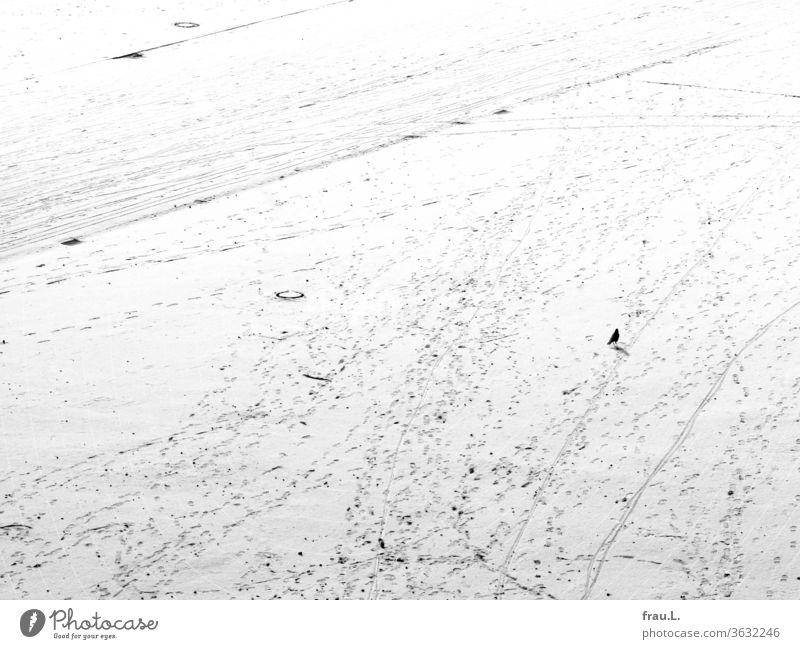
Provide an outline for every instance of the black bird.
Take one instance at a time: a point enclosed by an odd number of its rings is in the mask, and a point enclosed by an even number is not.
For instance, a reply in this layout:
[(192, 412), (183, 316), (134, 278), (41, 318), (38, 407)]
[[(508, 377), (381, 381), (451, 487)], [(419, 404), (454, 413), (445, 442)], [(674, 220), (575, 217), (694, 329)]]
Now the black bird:
[(618, 329), (615, 329), (608, 343), (606, 344), (610, 345), (612, 344), (616, 345), (620, 337)]

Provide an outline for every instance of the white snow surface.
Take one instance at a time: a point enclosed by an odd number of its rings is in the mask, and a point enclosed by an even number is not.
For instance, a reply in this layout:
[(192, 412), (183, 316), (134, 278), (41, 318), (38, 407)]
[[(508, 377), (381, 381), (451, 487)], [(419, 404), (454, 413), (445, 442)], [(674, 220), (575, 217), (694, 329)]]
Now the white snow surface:
[[(4, 0), (0, 8), (0, 393), (0, 598), (796, 598), (800, 593), (800, 220), (800, 94), (797, 3), (714, 0), (375, 2), (167, 0), (131, 2)], [(605, 344), (615, 327), (622, 333), (619, 350)]]

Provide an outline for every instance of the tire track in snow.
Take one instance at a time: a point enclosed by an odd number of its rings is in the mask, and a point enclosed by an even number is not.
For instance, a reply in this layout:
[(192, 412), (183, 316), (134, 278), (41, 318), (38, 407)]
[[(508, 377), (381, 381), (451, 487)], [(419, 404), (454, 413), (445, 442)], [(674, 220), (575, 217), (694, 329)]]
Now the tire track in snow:
[(601, 384), (590, 400), (590, 404), (573, 429), (566, 437), (555, 457), (545, 472), (545, 476), (536, 490), (527, 512), (514, 538), (504, 561), (499, 570), (500, 576), (495, 594), (495, 599), (502, 599), (506, 583), (507, 574), (515, 556), (516, 551), (527, 528), (542, 494), (548, 487), (558, 465), (564, 456), (568, 447), (572, 444), (577, 434), (585, 429), (585, 422), (589, 415), (597, 409), (597, 401), (617, 374), (619, 363), (619, 357), (617, 357), (607, 377)]
[[(501, 600), (505, 587), (506, 579), (521, 539), (531, 520), (542, 493), (548, 487), (556, 468), (579, 432), (585, 430), (585, 423), (590, 414), (596, 412), (599, 399), (617, 375), (621, 358), (617, 356), (608, 375), (591, 398), (586, 409), (576, 425), (568, 435), (546, 472), (545, 477), (535, 492), (531, 504), (518, 532), (515, 536), (506, 558), (501, 567), (498, 586), (494, 596)], [(781, 163), (774, 163), (764, 173), (754, 188), (737, 209), (709, 246), (702, 252), (696, 260), (671, 287), (667, 294), (660, 301), (657, 307), (632, 338), (628, 348), (634, 347), (645, 330), (661, 312), (687, 278), (707, 259), (710, 251), (714, 250), (732, 224), (755, 197), (768, 178)], [(780, 162), (787, 160), (790, 156), (785, 156)]]
[(695, 410), (680, 433), (652, 471), (626, 504), (623, 515), (603, 540), (598, 548), (590, 558), (587, 570), (584, 592), (581, 599), (588, 599), (600, 575), (608, 554), (615, 541), (624, 528), (630, 516), (644, 493), (654, 478), (670, 460), (692, 432), (696, 421), (704, 409), (721, 388), (730, 369), (741, 356), (775, 324), (781, 320), (794, 309), (800, 305), (800, 301), (796, 301), (783, 311), (759, 329), (739, 350), (728, 362), (710, 389)]
[[(557, 43), (542, 64), (532, 69), (526, 60), (506, 59), (505, 49), (494, 54), (503, 74), (499, 80), (474, 71), (474, 66), (462, 64), (454, 82), (449, 79), (433, 79), (431, 88), (410, 95), (399, 106), (394, 98), (389, 104), (383, 93), (359, 98), (366, 125), (346, 124), (340, 115), (326, 116), (321, 125), (311, 124), (310, 128), (341, 129), (335, 135), (314, 146), (268, 153), (265, 149), (276, 145), (270, 142), (257, 143), (261, 151), (231, 165), (221, 162), (231, 150), (238, 150), (240, 133), (230, 133), (224, 149), (216, 155), (202, 157), (202, 172), (188, 168), (190, 175), (178, 178), (162, 164), (156, 168), (131, 170), (128, 162), (113, 162), (114, 180), (105, 178), (110, 171), (102, 168), (87, 178), (74, 179), (61, 175), (47, 185), (49, 194), (40, 196), (24, 187), (16, 189), (20, 199), (7, 198), (6, 209), (21, 216), (10, 222), (0, 245), (0, 256), (6, 257), (67, 235), (78, 236), (119, 224), (164, 214), (185, 206), (184, 200), (210, 195), (223, 196), (270, 182), (279, 174), (289, 175), (374, 151), (403, 141), (408, 133), (407, 121), (453, 118), (480, 115), (489, 104), (538, 100), (650, 68), (677, 59), (704, 53), (736, 41), (719, 42), (708, 36), (671, 47), (648, 52), (654, 59), (609, 75), (606, 69), (625, 64), (622, 55), (591, 66), (579, 66), (583, 79), (576, 83), (574, 68), (538, 71), (564, 59), (570, 48)], [(142, 144), (141, 126), (135, 123), (119, 136), (129, 146)], [(243, 115), (245, 125), (259, 116), (259, 124), (278, 108), (287, 108), (280, 106), (264, 106)], [(90, 158), (74, 164), (96, 164), (105, 151), (88, 149), (80, 155)], [(142, 192), (141, 182), (166, 171), (166, 178), (148, 191)], [(98, 182), (115, 188), (111, 197), (96, 193)], [(449, 99), (458, 87), (467, 89), (455, 103)], [(236, 122), (212, 123), (216, 130), (224, 130)], [(160, 124), (151, 124), (162, 136), (169, 135)], [(375, 112), (391, 118), (375, 121)], [(186, 153), (179, 150), (175, 154), (177, 163)], [(445, 129), (449, 125), (441, 125), (425, 134)], [(42, 215), (41, 204), (53, 206)], [(346, 111), (347, 120), (352, 120), (352, 111)], [(64, 197), (68, 197), (70, 205), (65, 209)], [(185, 162), (178, 167), (186, 173)], [(88, 200), (87, 196), (100, 196), (95, 200)], [(192, 159), (199, 160), (194, 150)], [(144, 103), (138, 109), (148, 109)]]

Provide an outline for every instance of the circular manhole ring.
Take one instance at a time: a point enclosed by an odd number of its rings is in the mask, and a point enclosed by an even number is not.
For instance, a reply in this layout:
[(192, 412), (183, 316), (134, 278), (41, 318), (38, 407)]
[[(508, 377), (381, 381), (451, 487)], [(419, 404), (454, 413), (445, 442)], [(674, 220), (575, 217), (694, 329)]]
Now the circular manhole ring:
[(199, 26), (199, 24), (194, 22), (182, 21), (181, 21), (173, 23), (174, 25), (175, 26), (181, 28), (194, 28)]
[(305, 297), (304, 293), (299, 291), (291, 290), (278, 291), (280, 292), (275, 293), (276, 297), (289, 300), (298, 299)]

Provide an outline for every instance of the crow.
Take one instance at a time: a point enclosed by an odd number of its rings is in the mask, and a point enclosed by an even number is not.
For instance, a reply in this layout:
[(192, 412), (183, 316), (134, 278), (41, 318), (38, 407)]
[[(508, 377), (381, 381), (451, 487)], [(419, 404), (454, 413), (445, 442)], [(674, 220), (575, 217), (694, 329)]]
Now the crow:
[(615, 329), (608, 343), (606, 344), (610, 345), (612, 344), (616, 345), (620, 337), (618, 329)]

